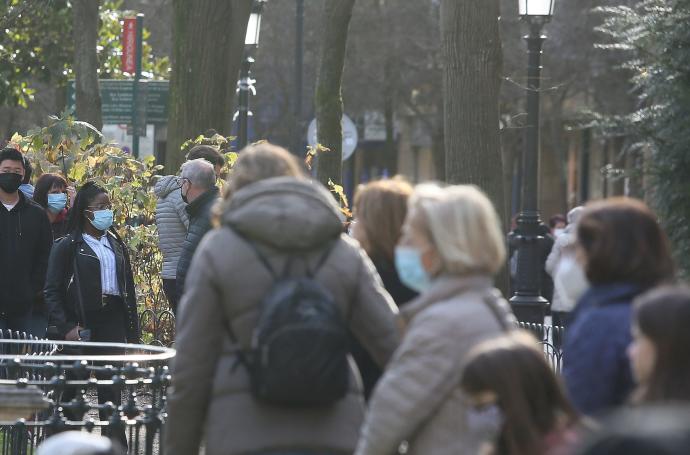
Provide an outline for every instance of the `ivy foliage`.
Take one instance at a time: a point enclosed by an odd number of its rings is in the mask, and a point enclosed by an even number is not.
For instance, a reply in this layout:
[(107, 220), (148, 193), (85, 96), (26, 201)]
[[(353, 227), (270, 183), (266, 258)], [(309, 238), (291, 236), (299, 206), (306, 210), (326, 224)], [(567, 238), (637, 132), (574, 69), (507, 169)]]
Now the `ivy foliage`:
[(598, 46), (613, 52), (623, 52), (628, 55), (624, 66), (632, 72), (631, 81), (639, 103), (637, 110), (622, 118), (617, 118), (612, 122), (618, 132), (623, 131), (639, 140), (645, 147), (636, 150), (648, 150), (645, 171), (649, 178), (648, 194), (673, 244), (673, 248), (682, 276), (690, 276), (690, 178), (690, 83), (690, 0), (642, 0), (634, 6), (603, 7), (598, 10), (606, 16), (599, 30), (610, 38), (610, 42)]
[[(9, 0), (0, 4), (0, 22), (4, 28), (0, 34), (0, 90), (0, 105), (27, 107), (29, 102), (33, 100), (37, 82), (56, 86), (65, 86), (68, 79), (73, 78), (72, 67), (74, 49), (72, 12), (69, 0)], [(121, 9), (123, 0), (104, 0), (101, 5), (97, 49), (99, 60), (99, 74), (101, 78), (123, 79), (131, 76), (121, 72), (120, 65), (122, 52), (121, 33), (121, 19), (135, 14)], [(144, 28), (142, 56), (142, 69), (144, 78), (163, 79), (169, 77), (169, 58), (155, 58), (147, 41), (150, 33)]]

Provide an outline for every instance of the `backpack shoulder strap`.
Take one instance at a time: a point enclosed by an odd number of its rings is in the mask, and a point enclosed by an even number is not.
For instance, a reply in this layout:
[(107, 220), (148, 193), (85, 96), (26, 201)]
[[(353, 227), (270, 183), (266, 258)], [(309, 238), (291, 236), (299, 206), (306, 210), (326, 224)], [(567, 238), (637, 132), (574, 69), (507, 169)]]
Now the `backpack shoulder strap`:
[(315, 265), (314, 269), (307, 269), (307, 275), (311, 278), (313, 278), (320, 268), (323, 266), (330, 256), (331, 253), (337, 244), (340, 237), (334, 239), (327, 242), (324, 250), (321, 256)]
[(225, 227), (231, 231), (240, 238), (250, 247), (257, 257), (265, 269), (269, 272), (273, 279), (277, 279), (278, 275), (264, 254), (260, 250), (256, 243), (239, 232), (231, 227), (226, 225)]
[[(502, 296), (497, 295), (496, 291), (492, 291), (483, 295), (482, 299), (485, 304), (489, 309), (492, 313), (503, 331), (505, 332), (509, 332), (515, 329), (515, 324), (508, 323), (506, 320), (506, 316), (502, 313), (504, 313), (500, 307), (499, 302), (504, 301)], [(513, 319), (509, 314), (508, 319)]]

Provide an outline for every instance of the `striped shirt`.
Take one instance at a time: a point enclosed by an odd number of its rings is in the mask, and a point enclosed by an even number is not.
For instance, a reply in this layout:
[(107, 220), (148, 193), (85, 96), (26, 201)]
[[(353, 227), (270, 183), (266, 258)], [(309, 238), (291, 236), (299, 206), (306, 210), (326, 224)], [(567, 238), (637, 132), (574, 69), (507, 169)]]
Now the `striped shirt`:
[(98, 239), (89, 235), (84, 232), (83, 238), (91, 248), (99, 259), (100, 263), (101, 286), (103, 295), (121, 296), (117, 278), (116, 257), (108, 238), (107, 234)]

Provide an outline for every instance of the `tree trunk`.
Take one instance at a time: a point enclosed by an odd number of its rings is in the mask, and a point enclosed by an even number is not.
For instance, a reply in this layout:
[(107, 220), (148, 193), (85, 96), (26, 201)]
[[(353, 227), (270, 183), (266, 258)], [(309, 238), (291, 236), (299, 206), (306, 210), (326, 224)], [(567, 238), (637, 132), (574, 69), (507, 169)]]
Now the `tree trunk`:
[[(499, 101), (502, 70), (502, 54), (499, 29), (499, 0), (443, 0), (441, 6), (441, 28), (442, 50), (445, 63), (444, 74), (444, 131), (446, 180), (450, 183), (475, 184), (488, 194), (502, 220), (504, 229), (508, 220), (503, 185), (503, 173), (499, 126)], [(505, 292), (509, 289), (505, 266), (497, 279), (497, 286)]]
[(236, 84), (243, 55), (245, 37), (248, 19), (251, 12), (252, 0), (173, 0), (173, 56), (170, 86), (168, 132), (165, 169), (169, 173), (176, 173), (184, 159), (180, 147), (183, 142), (199, 135), (209, 129), (214, 129), (219, 133), (226, 136), (230, 134), (235, 104)]
[(76, 101), (76, 119), (92, 124), (98, 131), (102, 129), (101, 101), (98, 82), (98, 65), (97, 49), (99, 22), (99, 10), (100, 0), (73, 0), (72, 5), (73, 22), (74, 52), (75, 91)]
[(317, 159), (317, 179), (326, 186), (330, 180), (337, 184), (341, 184), (342, 178), (342, 133), (341, 120), (343, 112), (343, 105), (341, 89), (345, 58), (348, 28), (355, 0), (325, 0), (324, 15), (319, 29), (323, 30), (315, 97), (315, 105), (317, 124), (318, 143), (329, 149), (329, 152), (320, 153)]
[(477, 185), (488, 194), (504, 222), (506, 213), (503, 189), (503, 173), (499, 131), (499, 100), (502, 64), (502, 58), (498, 19), (499, 15), (499, 0), (443, 0), (441, 8), (442, 49), (445, 63), (444, 76), (444, 119), (446, 170), (446, 178), (449, 183), (464, 183)]
[(395, 138), (395, 91), (396, 83), (393, 76), (393, 60), (389, 58), (384, 65), (384, 78), (385, 84), (384, 89), (384, 107), (385, 133), (385, 142), (384, 167), (387, 169), (389, 177), (397, 174), (398, 156), (397, 144)]

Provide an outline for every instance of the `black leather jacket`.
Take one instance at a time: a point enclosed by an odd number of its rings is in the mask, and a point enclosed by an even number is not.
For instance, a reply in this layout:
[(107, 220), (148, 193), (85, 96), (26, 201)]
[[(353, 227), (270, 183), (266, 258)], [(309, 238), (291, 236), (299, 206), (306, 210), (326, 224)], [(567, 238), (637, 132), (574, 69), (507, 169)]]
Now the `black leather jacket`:
[[(97, 256), (83, 238), (81, 233), (72, 232), (55, 243), (50, 254), (44, 295), (51, 325), (57, 325), (59, 334), (63, 336), (78, 324), (85, 327), (79, 301), (81, 295), (84, 312), (98, 311), (102, 306), (100, 263)], [(124, 245), (110, 231), (107, 235), (115, 253), (118, 284), (125, 302), (127, 319), (127, 341), (131, 343), (139, 342), (139, 327), (135, 289), (129, 256)], [(76, 283), (80, 283), (81, 293), (77, 289)]]

